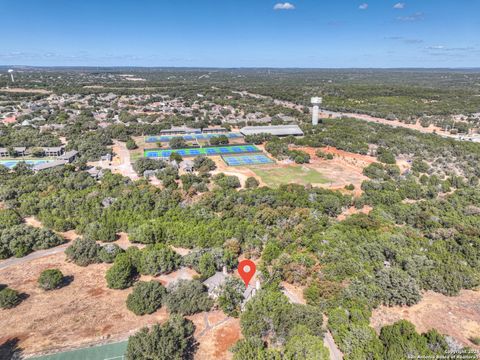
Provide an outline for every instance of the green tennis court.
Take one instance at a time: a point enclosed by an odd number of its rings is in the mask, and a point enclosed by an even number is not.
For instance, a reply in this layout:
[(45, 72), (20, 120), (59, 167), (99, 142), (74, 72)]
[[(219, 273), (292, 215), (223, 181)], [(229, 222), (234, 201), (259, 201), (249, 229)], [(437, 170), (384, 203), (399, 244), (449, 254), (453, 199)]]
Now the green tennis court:
[(128, 341), (123, 342), (96, 346), (65, 352), (55, 354), (32, 358), (32, 360), (124, 360), (124, 355), (126, 351)]
[(231, 154), (253, 153), (262, 151), (256, 147), (257, 146), (246, 144), (242, 145), (234, 145), (216, 146), (197, 148), (168, 149), (144, 149), (144, 157), (151, 158), (168, 158), (172, 153), (176, 153), (184, 157), (193, 157), (201, 155), (210, 156), (215, 156)]

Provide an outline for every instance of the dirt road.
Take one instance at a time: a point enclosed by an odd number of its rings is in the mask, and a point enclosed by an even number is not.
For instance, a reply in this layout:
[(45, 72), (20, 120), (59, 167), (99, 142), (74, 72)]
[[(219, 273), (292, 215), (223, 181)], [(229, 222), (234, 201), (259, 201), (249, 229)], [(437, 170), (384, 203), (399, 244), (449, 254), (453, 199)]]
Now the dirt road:
[(65, 249), (71, 244), (67, 243), (56, 247), (44, 250), (36, 251), (28, 255), (21, 258), (10, 258), (0, 263), (0, 270), (13, 266), (23, 264), (30, 261), (44, 257), (64, 252)]

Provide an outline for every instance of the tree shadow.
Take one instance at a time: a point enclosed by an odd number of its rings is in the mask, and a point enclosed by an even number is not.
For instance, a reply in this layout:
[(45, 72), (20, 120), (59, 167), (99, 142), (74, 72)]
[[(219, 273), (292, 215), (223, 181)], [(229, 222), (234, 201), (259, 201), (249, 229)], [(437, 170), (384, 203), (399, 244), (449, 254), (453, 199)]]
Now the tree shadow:
[[(20, 299), (19, 303), (24, 301), (30, 297), (30, 295), (26, 293), (20, 293), (19, 296), (19, 301)], [(2, 359), (1, 356), (0, 359)]]
[(11, 338), (13, 339), (9, 339), (2, 344), (0, 344), (0, 359), (9, 360), (20, 359), (21, 357), (22, 350), (18, 345), (20, 340), (17, 338)]
[(72, 275), (68, 275), (63, 277), (62, 281), (58, 287), (58, 288), (62, 288), (67, 286), (71, 284), (73, 282), (74, 278), (74, 276)]

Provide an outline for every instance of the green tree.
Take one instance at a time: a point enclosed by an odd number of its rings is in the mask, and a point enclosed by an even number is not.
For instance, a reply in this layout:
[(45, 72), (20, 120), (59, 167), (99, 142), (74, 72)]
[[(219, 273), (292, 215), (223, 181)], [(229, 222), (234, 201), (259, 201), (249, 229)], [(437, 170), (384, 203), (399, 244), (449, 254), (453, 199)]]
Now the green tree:
[(290, 323), (286, 321), (289, 317), (292, 310), (292, 306), (286, 297), (280, 291), (276, 290), (265, 289), (258, 292), (246, 305), (245, 311), (241, 315), (241, 326), (243, 335), (247, 337), (256, 337), (260, 338), (269, 337), (278, 340), (284, 340), (288, 335)]
[(76, 264), (80, 266), (87, 266), (94, 263), (98, 263), (100, 261), (99, 256), (99, 252), (101, 248), (95, 241), (87, 238), (82, 239), (78, 238), (64, 251), (68, 259), (72, 261)]
[(142, 250), (142, 255), (140, 261), (139, 272), (146, 275), (158, 275), (168, 273), (173, 271), (178, 268), (181, 261), (181, 257), (174, 251), (170, 247), (163, 244), (157, 244), (151, 245)]
[(254, 189), (258, 187), (259, 185), (259, 183), (257, 179), (253, 177), (248, 177), (246, 180), (245, 184), (245, 188), (250, 189)]
[(211, 159), (205, 156), (199, 156), (195, 157), (193, 162), (195, 170), (201, 172), (207, 172), (212, 171), (216, 169), (216, 165), (214, 161)]
[(312, 335), (307, 327), (298, 324), (291, 332), (290, 337), (285, 346), (284, 357), (285, 360), (330, 360), (330, 355), (328, 349), (324, 346), (322, 337)]
[(137, 315), (141, 315), (150, 314), (154, 312), (161, 307), (163, 302), (166, 295), (166, 289), (158, 282), (153, 280), (148, 282), (138, 282), (134, 287), (132, 293), (128, 295), (126, 303), (128, 309)]
[(138, 148), (137, 143), (136, 145), (135, 141), (131, 138), (130, 137), (126, 143), (126, 148), (129, 150), (133, 150)]
[(243, 292), (244, 294), (245, 287), (244, 283), (240, 279), (233, 277), (229, 277), (220, 288), (220, 293), (218, 299), (218, 304), (221, 309), (229, 316), (238, 317), (240, 313), (242, 303), (244, 299)]
[(169, 147), (173, 149), (185, 148), (187, 146), (186, 141), (182, 138), (184, 137), (173, 137), (169, 142)]
[(62, 273), (59, 269), (49, 269), (42, 271), (42, 272), (38, 280), (38, 283), (41, 288), (45, 290), (52, 290), (58, 288), (62, 285), (64, 279), (64, 275)]
[(135, 269), (132, 265), (132, 262), (127, 253), (123, 254), (119, 254), (115, 259), (113, 266), (108, 269), (106, 274), (107, 286), (113, 289), (124, 289), (129, 287), (133, 284), (134, 280), (135, 273)]
[(196, 347), (196, 343), (193, 337), (195, 327), (192, 322), (177, 315), (171, 315), (169, 319), (161, 325), (155, 325), (150, 329), (144, 328), (129, 338), (125, 356), (126, 360), (144, 360), (148, 359), (157, 360), (192, 360)]
[(206, 279), (214, 275), (216, 271), (216, 268), (214, 258), (212, 254), (210, 253), (205, 253), (200, 258), (198, 267), (203, 279)]
[(168, 294), (166, 300), (167, 305), (171, 313), (177, 313), (183, 315), (191, 315), (200, 312), (210, 310), (213, 304), (213, 300), (207, 294), (205, 286), (198, 280), (180, 280), (172, 284), (168, 289)]
[(21, 302), (21, 298), (19, 293), (15, 290), (6, 287), (1, 290), (0, 291), (0, 308), (7, 309), (8, 309), (12, 308), (16, 306)]

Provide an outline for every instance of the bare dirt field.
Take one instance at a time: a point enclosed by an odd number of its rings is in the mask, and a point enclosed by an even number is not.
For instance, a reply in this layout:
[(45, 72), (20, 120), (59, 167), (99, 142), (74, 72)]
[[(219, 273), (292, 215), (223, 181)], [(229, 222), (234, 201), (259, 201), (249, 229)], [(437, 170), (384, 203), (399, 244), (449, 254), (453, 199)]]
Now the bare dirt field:
[(53, 92), (43, 89), (34, 89), (14, 88), (0, 88), (0, 92), (17, 93), (29, 93), (46, 94), (50, 94)]
[[(0, 276), (3, 283), (16, 290), (28, 294), (28, 298), (15, 308), (7, 310), (0, 310), (0, 326), (2, 330), (1, 343), (8, 339), (17, 337), (20, 341), (19, 346), (24, 349), (24, 353), (31, 353), (79, 346), (101, 340), (120, 340), (133, 331), (143, 326), (163, 321), (167, 318), (166, 310), (162, 309), (151, 315), (138, 317), (126, 309), (125, 300), (132, 289), (120, 290), (112, 290), (107, 288), (104, 274), (111, 265), (105, 264), (96, 264), (85, 267), (80, 267), (72, 263), (66, 263), (64, 254), (60, 253), (19, 265), (0, 270)], [(41, 290), (37, 285), (37, 279), (42, 271), (51, 268), (58, 268), (67, 276), (73, 277), (73, 281), (63, 288), (49, 292)]]
[[(69, 350), (94, 344), (124, 340), (140, 328), (164, 321), (168, 318), (167, 310), (163, 308), (151, 315), (137, 316), (126, 309), (125, 301), (132, 289), (118, 290), (107, 289), (105, 275), (111, 264), (98, 264), (82, 267), (66, 261), (63, 252), (66, 246), (62, 245), (60, 251), (38, 257), (15, 259), (21, 261), (0, 269), (0, 282), (27, 295), (26, 299), (14, 309), (0, 310), (0, 345), (10, 339), (17, 339), (24, 355), (28, 355)], [(200, 345), (194, 359), (203, 360), (217, 360), (230, 359), (232, 354), (228, 351), (241, 336), (239, 320), (228, 317), (221, 311), (213, 311), (209, 313), (202, 313), (191, 317), (196, 327), (195, 336)], [(42, 271), (50, 268), (59, 268), (65, 276), (71, 278), (71, 282), (63, 288), (48, 292), (37, 287), (37, 279)], [(198, 275), (193, 269), (181, 268), (172, 273), (156, 277), (142, 276), (141, 281), (157, 280), (166, 286), (179, 279), (191, 279)], [(116, 243), (123, 248), (131, 247), (127, 234), (121, 233)], [(41, 227), (41, 223), (34, 218), (27, 218), (26, 223), (32, 226)], [(77, 235), (73, 232), (61, 233), (71, 240)], [(178, 253), (187, 254), (189, 249), (175, 248)]]
[(480, 346), (475, 346), (468, 338), (480, 335), (480, 291), (462, 290), (458, 296), (450, 297), (430, 291), (426, 292), (419, 303), (410, 307), (388, 307), (382, 306), (374, 310), (371, 319), (371, 324), (378, 333), (383, 326), (392, 324), (397, 321), (403, 319), (410, 321), (415, 325), (418, 332), (425, 332), (434, 328), (444, 335), (449, 335), (461, 343), (480, 350)]
[(199, 346), (195, 355), (195, 359), (200, 360), (225, 360), (233, 358), (229, 350), (241, 337), (240, 320), (235, 318), (227, 317), (222, 311), (211, 311), (213, 312), (197, 314), (189, 318), (195, 323), (196, 328), (194, 336), (199, 344)]

